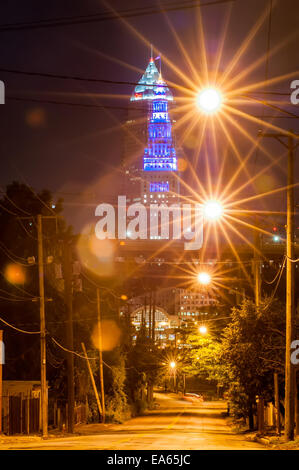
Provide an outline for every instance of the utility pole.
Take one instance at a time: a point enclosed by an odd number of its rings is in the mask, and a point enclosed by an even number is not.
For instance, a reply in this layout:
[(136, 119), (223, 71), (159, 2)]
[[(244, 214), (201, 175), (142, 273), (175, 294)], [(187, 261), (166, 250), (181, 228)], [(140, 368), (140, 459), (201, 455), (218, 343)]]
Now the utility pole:
[(148, 317), (149, 327), (149, 339), (151, 339), (152, 325), (152, 290), (150, 290), (149, 297), (149, 313)]
[(87, 354), (85, 346), (83, 342), (81, 344), (86, 361), (88, 369), (90, 376), (91, 381), (95, 395), (98, 407), (99, 415), (100, 416), (102, 416), (102, 408), (99, 397), (94, 378), (90, 364)]
[[(72, 246), (70, 240), (66, 240), (64, 244), (63, 268), (64, 280), (64, 289), (65, 305), (67, 314), (66, 327), (66, 332), (67, 346), (70, 351), (73, 351), (74, 347), (73, 340), (73, 300), (72, 277)], [(74, 433), (74, 407), (75, 403), (74, 394), (74, 358), (73, 353), (67, 351), (67, 379), (68, 401), (68, 433)]]
[(147, 306), (147, 298), (145, 294), (144, 301), (144, 309), (142, 311), (142, 317), (141, 326), (144, 328), (146, 328), (146, 322)]
[(48, 435), (48, 395), (47, 390), (46, 367), (46, 337), (45, 314), (45, 306), (44, 283), (44, 270), (43, 249), (42, 226), (42, 215), (38, 215), (37, 218), (38, 251), (38, 261), (39, 283), (40, 305), (40, 338), (41, 360), (41, 401), (42, 435), (45, 439)]
[[(261, 133), (262, 136), (276, 138), (283, 146), (287, 148), (288, 153), (287, 186), (287, 215), (286, 238), (286, 304), (286, 343), (285, 366), (285, 439), (288, 441), (294, 439), (295, 413), (294, 372), (295, 374), (294, 366), (291, 362), (291, 344), (294, 338), (295, 332), (295, 301), (294, 290), (295, 286), (294, 279), (294, 190), (294, 151), (298, 144), (294, 147), (294, 134), (292, 130), (281, 134), (271, 133)], [(286, 136), (288, 140), (287, 143), (283, 140)]]
[(153, 304), (152, 321), (152, 339), (154, 345), (155, 343), (155, 325), (156, 319), (155, 315), (156, 311), (156, 290), (154, 290), (153, 295)]
[[(260, 306), (261, 298), (261, 273), (260, 268), (261, 270), (260, 251), (260, 233), (256, 230), (255, 229), (254, 236), (254, 276), (255, 298), (255, 303), (258, 308)], [(257, 223), (256, 221), (256, 225), (257, 227)]]
[(295, 436), (299, 436), (299, 418), (298, 397), (297, 378), (297, 372), (295, 368), (294, 373), (294, 405), (295, 411), (294, 409), (295, 425)]
[(4, 356), (5, 352), (4, 351), (3, 336), (3, 332), (4, 331), (0, 330), (0, 436), (2, 432), (2, 393), (3, 395), (2, 388), (2, 366), (4, 362)]
[(276, 371), (274, 374), (274, 385), (275, 405), (275, 411), (276, 431), (278, 436), (280, 436), (281, 432), (280, 419), (280, 408), (279, 389), (279, 381), (278, 374)]
[(288, 169), (287, 192), (287, 242), (286, 281), (286, 349), (285, 382), (285, 438), (288, 440), (294, 440), (294, 417), (295, 405), (294, 401), (295, 397), (294, 390), (294, 366), (291, 362), (291, 344), (294, 339), (295, 324), (294, 269), (294, 265), (293, 261), (294, 257), (294, 177), (294, 140), (292, 135), (288, 135)]
[(100, 370), (100, 384), (101, 388), (102, 410), (102, 422), (105, 423), (105, 400), (104, 383), (103, 368), (102, 347), (103, 346), (102, 339), (101, 315), (100, 304), (100, 292), (98, 287), (97, 289), (97, 304), (98, 326), (99, 348)]
[[(254, 235), (254, 261), (253, 259), (254, 281), (255, 304), (257, 308), (257, 310), (260, 305), (261, 301), (261, 272), (260, 249), (260, 234), (256, 229)], [(258, 400), (258, 405), (257, 403), (258, 411), (257, 415), (258, 417), (258, 430), (262, 435), (264, 431), (264, 399), (260, 396)], [(257, 227), (258, 225), (257, 218), (255, 224)]]

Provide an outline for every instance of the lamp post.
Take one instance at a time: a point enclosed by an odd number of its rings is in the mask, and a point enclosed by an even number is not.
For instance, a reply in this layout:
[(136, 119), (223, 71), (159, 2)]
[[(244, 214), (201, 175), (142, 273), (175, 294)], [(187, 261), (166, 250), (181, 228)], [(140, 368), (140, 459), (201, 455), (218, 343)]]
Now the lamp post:
[[(274, 138), (280, 142), (288, 151), (287, 189), (287, 206), (286, 245), (286, 336), (285, 373), (285, 436), (286, 440), (293, 440), (295, 431), (295, 373), (294, 366), (291, 362), (291, 344), (295, 337), (295, 303), (294, 288), (295, 284), (294, 279), (294, 212), (294, 151), (296, 147), (294, 145), (294, 133), (291, 131), (280, 134), (276, 133), (260, 133), (260, 136)], [(287, 143), (283, 140), (287, 137)]]
[[(294, 367), (291, 362), (291, 343), (294, 338), (295, 326), (295, 310), (294, 287), (294, 266), (293, 262), (294, 258), (294, 150), (299, 144), (295, 147), (294, 144), (294, 138), (295, 134), (291, 131), (287, 131), (280, 133), (259, 133), (260, 136), (274, 138), (288, 149), (288, 166), (287, 189), (287, 224), (286, 229), (287, 233), (286, 250), (287, 261), (286, 276), (286, 351), (285, 374), (285, 436), (286, 440), (294, 440), (295, 416), (295, 376)], [(199, 92), (197, 99), (197, 104), (200, 110), (206, 114), (216, 113), (220, 108), (222, 103), (222, 96), (219, 90), (215, 88), (208, 88)], [(255, 257), (254, 261), (255, 285), (255, 301), (257, 306), (259, 306), (261, 297), (260, 280), (260, 261), (258, 256), (259, 242), (258, 233), (255, 239)], [(287, 137), (287, 143), (283, 140)], [(268, 104), (264, 101), (263, 104)]]
[(172, 361), (170, 363), (170, 369), (172, 370), (173, 374), (174, 391), (175, 393), (176, 391), (176, 362)]

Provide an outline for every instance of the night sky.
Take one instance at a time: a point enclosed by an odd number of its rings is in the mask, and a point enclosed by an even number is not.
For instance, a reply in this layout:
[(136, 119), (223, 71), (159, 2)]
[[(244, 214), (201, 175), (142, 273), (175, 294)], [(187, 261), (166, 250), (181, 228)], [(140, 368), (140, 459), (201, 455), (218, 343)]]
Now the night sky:
[[(46, 187), (65, 200), (65, 214), (78, 231), (89, 220), (94, 221), (94, 204), (106, 201), (117, 188), (122, 148), (118, 124), (125, 119), (126, 110), (93, 108), (12, 100), (17, 98), (128, 107), (132, 86), (82, 82), (7, 73), (0, 70), (0, 78), (6, 85), (6, 104), (0, 107), (1, 188), (13, 180), (23, 181), (38, 190)], [(41, 2), (37, 0), (19, 1), (1, 1), (0, 10), (0, 68), (102, 79), (136, 82), (140, 77), (138, 70), (145, 70), (149, 56), (149, 47), (120, 20), (112, 20), (43, 28), (1, 31), (2, 25), (95, 14), (105, 12), (108, 6), (98, 0)], [(218, 47), (224, 22), (229, 10), (231, 14), (221, 61), (221, 70), (225, 69), (240, 45), (269, 3), (269, 0), (236, 0), (230, 3), (203, 7), (202, 14), (208, 56), (214, 57)], [(163, 62), (163, 54), (187, 74), (186, 62), (162, 13), (126, 19), (162, 54), (163, 77), (182, 86), (183, 80)], [(298, 29), (299, 11), (299, 0), (279, 0), (272, 13), (271, 50)], [(166, 13), (195, 67), (200, 44), (195, 9), (184, 9)], [(269, 78), (297, 71), (299, 81), (299, 52), (297, 36), (269, 60)], [(267, 19), (236, 65), (236, 73), (254, 62), (267, 52)], [(260, 183), (259, 190), (272, 189), (285, 185), (285, 175), (281, 168), (275, 168)], [(113, 7), (120, 10), (157, 5), (156, 0), (128, 1), (109, 1)], [(295, 119), (274, 120), (276, 124), (299, 133), (299, 122)], [(249, 83), (265, 79), (265, 61), (248, 78)], [(250, 171), (257, 171), (269, 161), (260, 153), (249, 165)], [(287, 78), (269, 89), (289, 93), (291, 79)], [(266, 142), (267, 149), (274, 155), (279, 156), (283, 150), (276, 142)], [(236, 134), (236, 143), (245, 154), (251, 144)], [(187, 157), (192, 159), (192, 134), (183, 144)], [(255, 139), (260, 125), (248, 124), (246, 128)], [(299, 115), (299, 106), (290, 105), (288, 96), (284, 108)], [(284, 198), (281, 193), (278, 200), (282, 211), (284, 205)], [(227, 173), (231, 173), (237, 164), (233, 159)], [(255, 107), (254, 114), (262, 114), (262, 107)], [(201, 176), (201, 160), (196, 173)], [(99, 94), (115, 95), (111, 97), (96, 96)], [(171, 1), (162, 0), (162, 6)], [(221, 158), (221, 148), (217, 157)]]

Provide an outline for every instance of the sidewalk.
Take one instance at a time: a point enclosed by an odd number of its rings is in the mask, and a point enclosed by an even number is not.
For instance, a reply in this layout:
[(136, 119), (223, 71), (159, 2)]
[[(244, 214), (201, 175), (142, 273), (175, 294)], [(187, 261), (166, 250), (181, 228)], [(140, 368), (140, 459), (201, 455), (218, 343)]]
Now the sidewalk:
[[(109, 429), (116, 425), (112, 423), (105, 424), (101, 423), (92, 423), (90, 424), (80, 424), (75, 426), (74, 433), (70, 434), (66, 431), (61, 431), (54, 429), (49, 431), (48, 436), (45, 440), (57, 439), (61, 438), (61, 439), (69, 437), (95, 435)], [(23, 435), (19, 434), (13, 435), (6, 435), (2, 434), (0, 437), (0, 448), (9, 444), (39, 442), (44, 440), (40, 434), (30, 435)]]
[(271, 449), (276, 450), (299, 450), (299, 436), (296, 437), (294, 441), (286, 442), (285, 443), (284, 437), (283, 435), (279, 437), (279, 436), (267, 434), (262, 435), (262, 436), (257, 433), (251, 433), (246, 436), (250, 441), (257, 442), (271, 448)]

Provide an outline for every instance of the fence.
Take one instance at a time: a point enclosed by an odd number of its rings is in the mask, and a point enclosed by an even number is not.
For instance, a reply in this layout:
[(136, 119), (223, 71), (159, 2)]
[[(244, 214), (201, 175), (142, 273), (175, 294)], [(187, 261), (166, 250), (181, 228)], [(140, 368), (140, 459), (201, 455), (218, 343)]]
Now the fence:
[[(52, 421), (54, 428), (59, 428), (57, 429), (63, 430), (67, 429), (68, 413), (68, 405), (65, 401), (55, 400), (53, 404), (53, 419)], [(88, 406), (86, 403), (79, 403), (75, 405), (74, 412), (74, 425), (81, 424), (87, 424)]]
[(3, 432), (9, 435), (38, 433), (40, 430), (40, 398), (26, 397), (22, 394), (19, 395), (3, 396)]
[[(24, 395), (24, 393), (15, 393), (12, 395), (3, 395), (3, 410), (2, 427), (3, 433), (8, 435), (23, 434), (30, 434), (39, 433), (41, 429), (40, 414), (40, 398), (29, 395)], [(55, 401), (52, 410), (52, 420), (50, 412), (49, 424), (52, 424), (56, 428), (63, 430), (67, 428), (67, 422), (68, 408), (66, 403), (60, 403)], [(84, 403), (79, 403), (75, 406), (74, 413), (74, 420), (75, 424), (83, 424), (87, 423), (88, 405)]]

